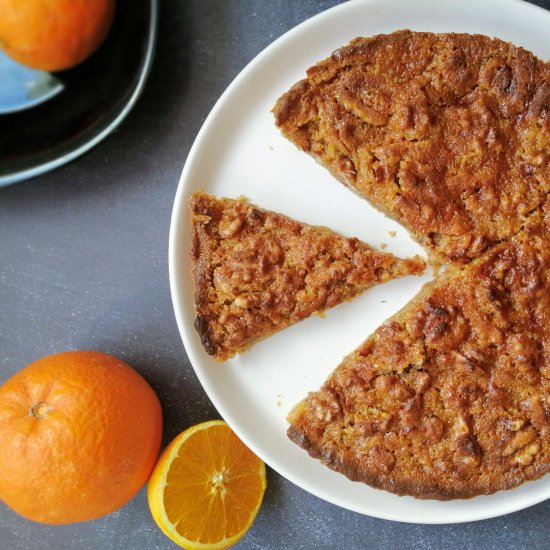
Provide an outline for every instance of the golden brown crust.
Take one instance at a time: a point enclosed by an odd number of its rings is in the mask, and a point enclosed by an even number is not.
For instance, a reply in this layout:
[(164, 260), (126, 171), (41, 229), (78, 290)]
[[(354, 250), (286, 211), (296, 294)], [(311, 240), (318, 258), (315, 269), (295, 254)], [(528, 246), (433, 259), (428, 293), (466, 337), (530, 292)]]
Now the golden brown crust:
[(341, 181), (407, 227), (416, 238), (440, 259), (465, 262), (480, 255), (492, 245), (517, 233), (528, 216), (541, 205), (550, 188), (550, 66), (523, 49), (502, 41), (479, 35), (422, 33), (400, 31), (392, 34), (356, 39), (307, 71), (307, 77), (279, 99), (274, 109), (276, 123), (284, 135), (323, 164)]
[(550, 257), (548, 198), (550, 187), (550, 67), (525, 50), (499, 40), (477, 35), (402, 32), (357, 39), (308, 71), (308, 76), (280, 98), (274, 109), (276, 122), (285, 136), (323, 163), (338, 179), (406, 226), (438, 261), (451, 261), (444, 273), (341, 363), (322, 387), (297, 405), (290, 414), (288, 436), (312, 455), (350, 478), (400, 494), (443, 500), (489, 494), (541, 476), (550, 470)]
[(284, 216), (258, 208), (243, 201), (217, 198), (203, 193), (195, 193), (189, 200), (192, 217), (192, 272), (195, 289), (196, 328), (206, 351), (219, 360), (224, 360), (245, 349), (254, 342), (315, 313), (319, 313), (353, 297), (373, 285), (406, 275), (423, 273), (426, 264), (418, 257), (401, 260), (390, 254), (375, 251), (357, 239), (339, 236), (328, 229), (301, 224)]
[(550, 469), (550, 243), (547, 238), (548, 225), (533, 222), (526, 230), (465, 266), (452, 266), (435, 282), (425, 287), (419, 296), (383, 325), (336, 369), (318, 392), (312, 393), (290, 413), (289, 436), (312, 455), (351, 478), (400, 494), (439, 499), (465, 498), (511, 488), (542, 475)]

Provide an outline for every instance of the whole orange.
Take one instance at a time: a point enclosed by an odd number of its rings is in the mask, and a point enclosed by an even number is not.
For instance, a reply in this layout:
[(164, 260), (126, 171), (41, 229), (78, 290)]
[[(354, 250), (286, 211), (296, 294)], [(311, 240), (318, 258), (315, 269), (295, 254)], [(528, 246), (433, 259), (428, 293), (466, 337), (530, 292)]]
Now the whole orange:
[(111, 25), (115, 9), (115, 0), (0, 0), (0, 47), (11, 57), (17, 61), (32, 68), (50, 71), (57, 71), (71, 68), (88, 58), (101, 44), (107, 35)]
[(51, 524), (65, 524), (93, 519), (113, 512), (129, 501), (148, 479), (157, 459), (161, 440), (162, 416), (159, 400), (146, 380), (127, 364), (113, 356), (93, 351), (75, 351), (56, 354), (40, 359), (18, 372), (0, 387), (0, 499), (19, 514), (36, 521)]

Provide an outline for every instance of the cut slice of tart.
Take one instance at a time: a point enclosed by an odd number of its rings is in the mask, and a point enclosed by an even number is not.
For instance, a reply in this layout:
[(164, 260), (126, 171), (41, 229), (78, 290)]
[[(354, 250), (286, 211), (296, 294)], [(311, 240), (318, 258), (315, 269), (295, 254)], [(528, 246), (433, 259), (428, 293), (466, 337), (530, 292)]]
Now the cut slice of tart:
[(514, 487), (550, 471), (550, 242), (547, 237), (548, 226), (535, 223), (512, 239), (496, 246), (466, 266), (452, 266), (433, 283), (428, 284), (415, 299), (378, 329), (333, 372), (320, 390), (312, 393), (290, 412), (288, 437), (325, 464), (352, 479), (402, 495), (445, 500), (472, 497)]
[(335, 177), (399, 222), (440, 261), (466, 262), (480, 255), (491, 246), (516, 234), (530, 215), (543, 203), (550, 188), (550, 66), (526, 50), (501, 40), (479, 35), (422, 33), (404, 30), (390, 34), (356, 39), (307, 71), (307, 78), (299, 82), (280, 98), (274, 108), (275, 120), (283, 135), (330, 170)]
[(369, 287), (398, 277), (422, 274), (426, 263), (418, 257), (402, 260), (390, 254), (376, 251), (357, 239), (341, 236), (328, 229), (300, 223), (282, 215), (261, 209), (242, 200), (222, 199), (202, 193), (194, 193), (189, 200), (192, 224), (192, 247), (191, 254), (196, 316), (195, 325), (205, 350), (218, 360), (223, 361), (246, 349), (253, 343), (313, 314), (317, 314), (357, 295)]

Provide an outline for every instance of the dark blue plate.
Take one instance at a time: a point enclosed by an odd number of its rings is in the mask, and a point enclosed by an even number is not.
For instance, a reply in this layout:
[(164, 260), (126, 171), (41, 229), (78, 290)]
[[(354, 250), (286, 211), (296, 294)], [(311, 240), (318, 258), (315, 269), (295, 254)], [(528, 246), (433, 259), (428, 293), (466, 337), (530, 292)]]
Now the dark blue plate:
[(73, 69), (52, 74), (26, 69), (3, 56), (0, 60), (0, 82), (4, 81), (2, 102), (0, 100), (0, 187), (21, 181), (51, 170), (69, 162), (89, 150), (104, 138), (124, 119), (135, 103), (143, 87), (151, 66), (157, 30), (158, 12), (158, 0), (118, 0), (116, 16), (107, 40), (87, 61)]

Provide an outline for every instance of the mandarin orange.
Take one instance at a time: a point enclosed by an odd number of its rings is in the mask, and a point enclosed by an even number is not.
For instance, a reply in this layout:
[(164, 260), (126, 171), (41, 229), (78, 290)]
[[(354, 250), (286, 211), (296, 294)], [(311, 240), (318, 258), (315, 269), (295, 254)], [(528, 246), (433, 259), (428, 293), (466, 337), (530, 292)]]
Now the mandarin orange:
[(154, 391), (141, 375), (117, 357), (94, 351), (75, 351), (57, 354), (40, 359), (18, 372), (0, 387), (0, 499), (19, 514), (36, 521), (51, 524), (65, 524), (93, 519), (113, 512), (129, 501), (147, 480), (156, 462), (161, 442), (162, 418), (160, 403)]
[(57, 71), (74, 67), (90, 56), (103, 42), (111, 26), (115, 10), (116, 0), (0, 0), (0, 47), (11, 57), (17, 61), (32, 68), (49, 71)]

